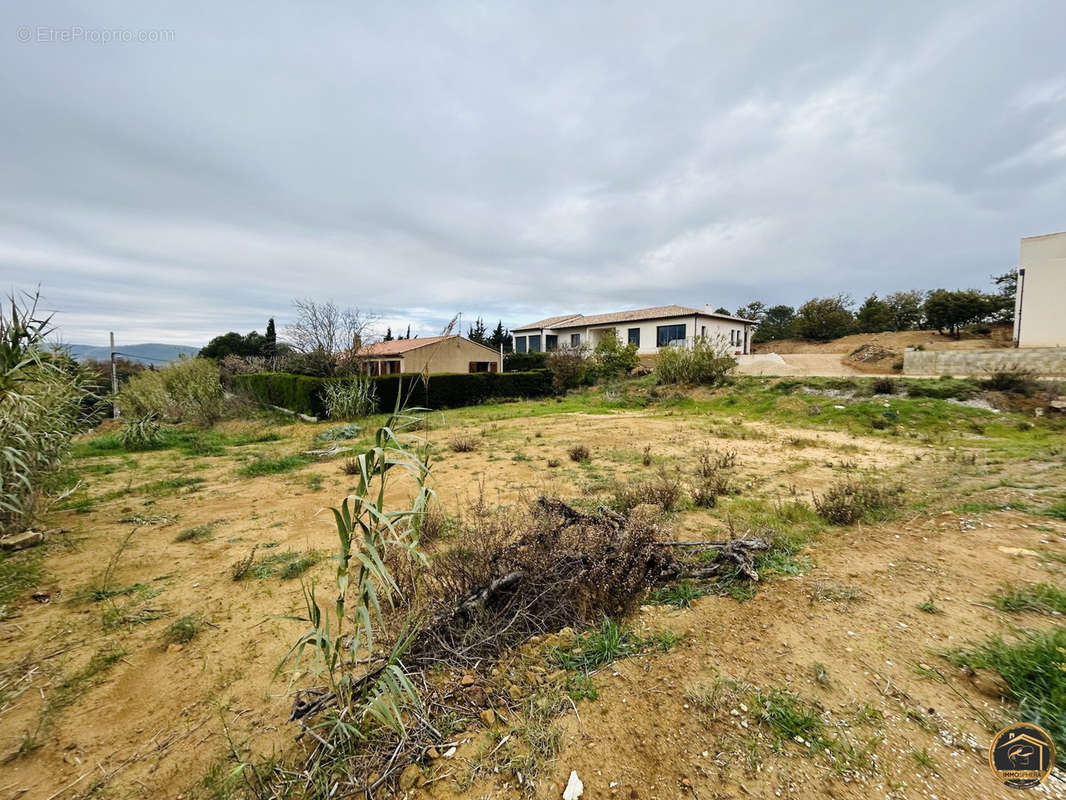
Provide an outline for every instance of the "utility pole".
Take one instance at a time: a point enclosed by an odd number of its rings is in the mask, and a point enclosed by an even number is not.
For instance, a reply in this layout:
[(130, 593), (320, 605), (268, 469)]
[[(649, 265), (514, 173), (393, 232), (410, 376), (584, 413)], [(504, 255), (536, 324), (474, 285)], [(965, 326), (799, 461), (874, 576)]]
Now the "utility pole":
[(115, 399), (118, 391), (118, 387), (116, 363), (115, 340), (114, 333), (110, 331), (110, 357), (111, 377), (113, 418), (118, 418), (119, 412)]

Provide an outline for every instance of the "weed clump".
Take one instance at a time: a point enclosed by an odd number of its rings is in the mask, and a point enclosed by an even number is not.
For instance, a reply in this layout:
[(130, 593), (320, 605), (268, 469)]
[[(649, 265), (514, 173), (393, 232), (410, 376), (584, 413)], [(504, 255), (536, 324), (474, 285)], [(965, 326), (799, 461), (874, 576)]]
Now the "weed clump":
[(1011, 613), (1017, 613), (1029, 611), (1047, 615), (1066, 615), (1066, 591), (1054, 585), (1045, 583), (1038, 583), (1023, 587), (1005, 586), (992, 601), (996, 608)]
[(458, 453), (464, 453), (476, 451), (478, 444), (478, 440), (472, 436), (464, 434), (457, 434), (449, 441), (449, 446), (452, 451)]
[(902, 486), (881, 486), (866, 478), (866, 480), (845, 480), (831, 487), (820, 497), (814, 496), (814, 506), (819, 515), (832, 525), (850, 525), (862, 520), (871, 521), (885, 519), (902, 505)]
[(735, 493), (730, 471), (736, 462), (736, 451), (719, 452), (705, 451), (699, 454), (695, 481), (691, 491), (693, 504), (702, 508), (712, 508), (716, 506), (719, 497)]
[(205, 524), (186, 529), (177, 534), (174, 540), (175, 542), (198, 541), (202, 541), (208, 539), (215, 524)]
[(164, 644), (184, 644), (196, 637), (204, 628), (204, 623), (198, 615), (185, 615), (176, 620), (165, 629), (163, 636)]
[(1006, 687), (1006, 698), (1018, 705), (1021, 718), (1045, 728), (1051, 736), (1057, 748), (1066, 749), (1066, 716), (1062, 713), (1066, 705), (1066, 627), (1059, 627), (1043, 632), (1028, 632), (1011, 641), (993, 635), (972, 648), (959, 650), (948, 654), (949, 660), (956, 665), (977, 669), (991, 669), (1001, 676)]
[(568, 454), (571, 460), (578, 463), (588, 463), (591, 459), (591, 453), (588, 447), (583, 444), (575, 444), (568, 449)]
[(615, 484), (613, 491), (613, 496), (610, 505), (613, 510), (622, 514), (628, 514), (639, 505), (655, 505), (665, 512), (675, 511), (680, 505), (683, 497), (682, 483), (679, 474), (669, 472), (663, 467), (655, 478), (628, 484)]

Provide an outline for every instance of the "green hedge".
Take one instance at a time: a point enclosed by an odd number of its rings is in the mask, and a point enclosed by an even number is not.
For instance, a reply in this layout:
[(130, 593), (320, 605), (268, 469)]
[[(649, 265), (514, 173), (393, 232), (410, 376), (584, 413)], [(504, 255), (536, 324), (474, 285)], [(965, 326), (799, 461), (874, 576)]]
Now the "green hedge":
[(509, 353), (504, 356), (504, 368), (505, 372), (515, 372), (547, 369), (547, 353), (541, 352), (534, 352), (532, 353)]
[[(388, 411), (396, 407), (397, 392), (403, 391), (402, 405), (439, 409), (475, 405), (492, 399), (545, 397), (553, 394), (551, 373), (546, 371), (440, 374), (430, 376), (427, 387), (417, 375), (390, 375), (373, 378), (377, 385), (378, 405), (380, 411)], [(281, 373), (257, 373), (234, 376), (234, 388), (263, 402), (311, 415), (325, 416), (321, 387), (328, 380), (346, 380), (342, 378), (327, 379)]]

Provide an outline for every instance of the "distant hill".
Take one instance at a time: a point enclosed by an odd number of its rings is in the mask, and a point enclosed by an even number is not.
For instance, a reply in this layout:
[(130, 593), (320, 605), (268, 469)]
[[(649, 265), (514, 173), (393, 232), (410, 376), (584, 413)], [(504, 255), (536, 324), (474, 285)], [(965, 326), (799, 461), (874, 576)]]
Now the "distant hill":
[[(194, 356), (199, 352), (200, 348), (188, 346), (157, 343), (145, 343), (132, 345), (121, 345), (116, 348), (123, 358), (139, 363), (161, 365), (178, 359), (179, 355)], [(74, 357), (79, 360), (89, 359), (106, 360), (110, 358), (109, 347), (74, 344), (66, 345)]]

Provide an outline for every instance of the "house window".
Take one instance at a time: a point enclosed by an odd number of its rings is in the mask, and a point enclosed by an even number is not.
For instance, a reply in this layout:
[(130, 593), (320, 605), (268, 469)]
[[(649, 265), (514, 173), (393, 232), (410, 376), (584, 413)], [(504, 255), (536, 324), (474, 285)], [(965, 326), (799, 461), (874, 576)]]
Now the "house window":
[(495, 362), (469, 362), (469, 372), (474, 373), (487, 372), (491, 371), (490, 366), (495, 366)]
[(528, 348), (531, 353), (541, 352), (541, 335), (530, 335), (528, 338)]
[(548, 351), (553, 351), (558, 349), (558, 335), (545, 335), (545, 349)]
[(702, 324), (701, 329), (701, 336), (702, 338), (706, 338), (707, 332), (706, 326)]
[(669, 325), (657, 326), (657, 347), (664, 347), (678, 342), (684, 343), (686, 336), (686, 325), (681, 324), (679, 325)]
[(640, 343), (640, 328), (628, 328), (628, 344), (636, 345), (639, 349)]
[(577, 348), (581, 346), (581, 337), (580, 333), (573, 333), (570, 337), (570, 347)]
[(515, 353), (527, 353), (527, 337), (523, 336), (515, 336)]

